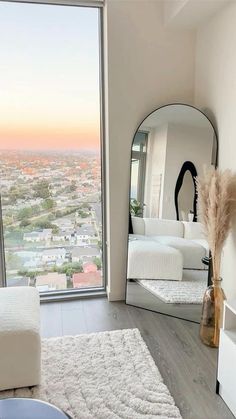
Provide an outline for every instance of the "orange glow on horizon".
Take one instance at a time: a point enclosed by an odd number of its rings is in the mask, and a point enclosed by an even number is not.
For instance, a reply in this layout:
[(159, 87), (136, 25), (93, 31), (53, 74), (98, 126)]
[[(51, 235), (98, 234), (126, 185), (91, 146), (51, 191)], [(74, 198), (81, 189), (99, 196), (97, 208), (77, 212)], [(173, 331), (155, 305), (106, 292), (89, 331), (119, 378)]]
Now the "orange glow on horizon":
[(100, 147), (100, 124), (99, 123), (92, 125), (91, 123), (89, 128), (84, 127), (67, 127), (63, 126), (39, 127), (33, 126), (4, 128), (0, 126), (0, 149), (68, 149), (78, 149), (82, 148), (91, 149), (96, 149)]

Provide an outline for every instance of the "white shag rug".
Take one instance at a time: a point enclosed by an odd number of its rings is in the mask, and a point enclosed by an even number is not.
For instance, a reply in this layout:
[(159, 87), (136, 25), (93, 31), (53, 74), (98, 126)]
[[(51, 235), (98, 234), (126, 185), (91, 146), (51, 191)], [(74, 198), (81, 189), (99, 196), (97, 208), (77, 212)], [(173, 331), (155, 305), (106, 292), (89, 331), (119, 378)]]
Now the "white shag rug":
[(182, 281), (158, 280), (146, 280), (144, 279), (135, 281), (153, 294), (166, 303), (179, 304), (202, 304), (204, 293), (206, 289), (207, 285), (207, 279), (208, 271), (203, 271), (185, 270), (184, 272)]
[(161, 376), (137, 328), (117, 331), (95, 333), (84, 335), (59, 337), (42, 340), (42, 382), (40, 386), (0, 392), (0, 398), (9, 397), (28, 397), (40, 399), (53, 404), (65, 411), (74, 419), (150, 419), (154, 418), (165, 419), (181, 418), (180, 413)]

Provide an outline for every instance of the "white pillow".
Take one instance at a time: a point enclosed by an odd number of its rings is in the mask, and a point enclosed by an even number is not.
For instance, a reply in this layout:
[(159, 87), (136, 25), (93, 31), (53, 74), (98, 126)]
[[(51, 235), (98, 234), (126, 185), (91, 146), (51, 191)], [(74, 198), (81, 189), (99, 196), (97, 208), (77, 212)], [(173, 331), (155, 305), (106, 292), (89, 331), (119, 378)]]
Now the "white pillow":
[(183, 224), (181, 221), (163, 219), (153, 218), (144, 218), (145, 226), (145, 234), (149, 236), (170, 236), (181, 237), (183, 238), (184, 229)]
[(198, 222), (184, 222), (183, 220), (184, 230), (184, 238), (192, 240), (199, 239), (205, 239), (204, 230), (202, 223)]

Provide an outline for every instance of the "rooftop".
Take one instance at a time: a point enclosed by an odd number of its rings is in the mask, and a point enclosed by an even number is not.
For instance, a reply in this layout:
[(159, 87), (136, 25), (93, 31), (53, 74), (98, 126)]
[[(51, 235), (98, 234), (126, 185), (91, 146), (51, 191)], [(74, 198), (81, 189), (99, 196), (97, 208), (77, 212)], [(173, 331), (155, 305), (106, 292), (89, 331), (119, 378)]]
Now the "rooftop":
[(53, 248), (51, 249), (47, 249), (43, 250), (42, 255), (48, 255), (46, 256), (55, 255), (64, 255), (66, 254), (66, 250), (63, 248)]
[(84, 273), (89, 273), (98, 271), (97, 270), (97, 265), (94, 263), (89, 262), (85, 262), (84, 264), (83, 262), (83, 269)]
[(88, 287), (97, 286), (101, 286), (102, 284), (102, 280), (101, 271), (96, 271), (98, 272), (81, 273), (77, 273), (73, 274), (72, 280), (74, 289), (75, 288)]
[[(67, 287), (67, 279), (65, 274), (53, 273), (49, 273), (45, 275), (40, 275), (36, 277), (36, 287), (48, 286), (48, 289), (66, 289)], [(41, 289), (43, 292), (43, 290), (46, 291), (46, 287), (45, 289)]]
[(89, 236), (94, 235), (95, 231), (94, 227), (91, 225), (85, 224), (78, 228), (77, 229), (76, 231), (77, 235), (87, 235)]
[(98, 256), (100, 255), (100, 251), (97, 247), (93, 246), (94, 247), (90, 246), (92, 247), (74, 247), (71, 252), (72, 256), (72, 257), (87, 256)]

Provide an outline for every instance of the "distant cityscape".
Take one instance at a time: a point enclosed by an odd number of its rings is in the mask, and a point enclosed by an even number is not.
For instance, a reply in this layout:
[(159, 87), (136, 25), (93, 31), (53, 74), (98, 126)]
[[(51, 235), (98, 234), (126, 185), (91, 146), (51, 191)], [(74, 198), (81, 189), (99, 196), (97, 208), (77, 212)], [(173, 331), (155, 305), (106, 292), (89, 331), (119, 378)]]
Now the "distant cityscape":
[(7, 285), (12, 286), (30, 285), (35, 286), (42, 292), (72, 288), (78, 288), (97, 287), (102, 285), (102, 227), (101, 201), (101, 166), (99, 152), (91, 151), (24, 151), (0, 150), (1, 191), (4, 237)]

